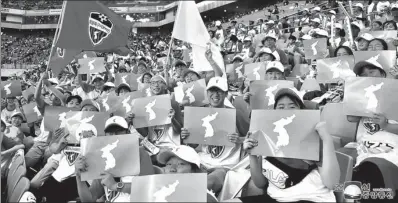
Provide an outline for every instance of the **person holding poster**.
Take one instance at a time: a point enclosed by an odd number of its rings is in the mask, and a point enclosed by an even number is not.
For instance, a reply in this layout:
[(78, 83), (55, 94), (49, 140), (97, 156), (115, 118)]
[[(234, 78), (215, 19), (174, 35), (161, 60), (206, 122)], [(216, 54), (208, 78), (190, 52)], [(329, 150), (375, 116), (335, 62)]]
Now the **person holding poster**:
[[(333, 140), (331, 136), (326, 130), (325, 122), (321, 122), (315, 127), (323, 143), (322, 157), (320, 163), (305, 160), (282, 158), (265, 157), (250, 155), (250, 171), (253, 183), (260, 189), (268, 186), (266, 193), (259, 196), (249, 196), (231, 200), (228, 202), (321, 202), (337, 202), (333, 193), (333, 187), (338, 183), (340, 176), (340, 171), (339, 164), (336, 157), (334, 149)], [(283, 88), (276, 95), (274, 109), (281, 110), (304, 109), (304, 105), (302, 100), (294, 90)], [(249, 132), (243, 144), (243, 150), (249, 150), (258, 145), (256, 140), (250, 138), (251, 132)], [(284, 174), (276, 182), (272, 180), (274, 175), (268, 176), (262, 172), (266, 171), (270, 174)]]
[[(235, 143), (235, 146), (232, 147), (222, 146), (202, 145), (199, 153), (201, 160), (202, 167), (208, 174), (208, 188), (212, 188), (215, 193), (218, 193), (222, 188), (227, 170), (232, 167), (239, 162), (240, 158), (241, 146), (243, 140), (241, 136), (241, 131), (243, 132), (242, 128), (239, 124), (239, 118), (236, 127), (238, 133), (235, 133), (228, 136), (230, 142)], [(228, 88), (226, 79), (221, 77), (213, 77), (209, 82), (207, 86), (207, 93), (210, 103), (208, 107), (211, 108), (230, 108), (224, 105), (224, 100), (226, 99), (228, 92)], [(186, 129), (184, 127), (181, 131), (181, 139), (184, 140), (190, 136), (190, 132)], [(194, 148), (198, 148), (197, 144)]]

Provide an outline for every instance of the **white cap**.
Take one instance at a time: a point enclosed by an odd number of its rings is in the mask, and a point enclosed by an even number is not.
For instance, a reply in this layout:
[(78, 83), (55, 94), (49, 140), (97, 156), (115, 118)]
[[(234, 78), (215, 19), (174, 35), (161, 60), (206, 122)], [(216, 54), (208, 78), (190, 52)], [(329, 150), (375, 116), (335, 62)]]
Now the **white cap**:
[(315, 22), (320, 23), (321, 22), (319, 18), (315, 18), (311, 20), (313, 21), (311, 22)]
[(233, 61), (235, 61), (235, 59), (241, 59), (243, 61), (244, 60), (243, 55), (242, 57), (239, 53), (238, 55), (234, 56), (232, 60)]
[(120, 116), (114, 116), (110, 118), (106, 121), (105, 126), (105, 130), (109, 127), (115, 125), (121, 127), (125, 129), (128, 129), (128, 124), (124, 118)]
[(316, 30), (315, 33), (319, 35), (328, 37), (328, 32), (326, 30), (320, 29), (318, 30)]
[(303, 11), (309, 11), (309, 9), (308, 8), (304, 8)]
[(267, 47), (263, 47), (259, 52), (258, 54), (260, 55), (260, 54), (264, 53), (271, 54), (273, 57), (274, 55), (275, 61), (277, 58), (273, 52), (268, 48)]
[(221, 21), (216, 21), (215, 24), (216, 26), (220, 26), (221, 25)]
[(276, 23), (272, 20), (270, 20), (265, 23), (267, 24), (272, 24)]
[(353, 6), (356, 7), (360, 7), (362, 10), (363, 8), (364, 7), (362, 3), (357, 3)]
[(164, 164), (166, 164), (168, 160), (172, 157), (177, 157), (183, 160), (194, 164), (200, 168), (200, 162), (201, 164), (200, 157), (196, 151), (192, 148), (188, 146), (184, 145), (181, 145), (176, 147), (171, 150), (164, 151), (159, 154), (157, 158), (159, 163)]
[(365, 39), (363, 40), (370, 41), (374, 39), (374, 38), (371, 34), (367, 33), (364, 33), (362, 34), (355, 39), (355, 41), (359, 41), (361, 39)]
[(20, 116), (23, 120), (24, 116), (21, 112), (17, 111), (13, 113), (10, 118), (12, 118), (16, 116)]
[(90, 82), (94, 82), (95, 79), (99, 78), (103, 80), (104, 80), (104, 77), (98, 74), (97, 74), (92, 77), (92, 81)]
[(314, 8), (313, 11), (321, 11), (321, 8), (317, 6), (317, 7)]
[(329, 13), (335, 15), (336, 15), (336, 12), (334, 10), (330, 10)]
[(104, 87), (115, 87), (114, 83), (110, 82), (106, 82), (104, 85)]
[(206, 90), (208, 90), (214, 87), (216, 87), (222, 90), (223, 91), (228, 91), (228, 87), (226, 78), (222, 77), (220, 77), (216, 76), (216, 77), (211, 78), (209, 82), (208, 83)]
[(354, 25), (360, 29), (363, 29), (363, 26), (356, 21), (355, 21), (350, 24), (353, 25)]
[(246, 36), (248, 37), (245, 37), (243, 41), (250, 41), (251, 43), (252, 39), (250, 36)]
[(342, 24), (338, 23), (336, 23), (334, 24), (335, 28), (343, 29), (342, 28)]
[(303, 35), (301, 38), (304, 40), (309, 40), (313, 38), (309, 35)]
[(54, 83), (58, 85), (59, 85), (58, 79), (56, 78), (49, 78), (48, 81), (52, 83)]
[(277, 61), (272, 61), (268, 63), (266, 67), (266, 72), (271, 69), (276, 69), (283, 73), (284, 73), (284, 69), (285, 71), (284, 67), (281, 62)]
[(272, 39), (278, 40), (277, 36), (273, 33), (270, 33), (266, 35), (264, 39), (270, 38), (274, 38)]

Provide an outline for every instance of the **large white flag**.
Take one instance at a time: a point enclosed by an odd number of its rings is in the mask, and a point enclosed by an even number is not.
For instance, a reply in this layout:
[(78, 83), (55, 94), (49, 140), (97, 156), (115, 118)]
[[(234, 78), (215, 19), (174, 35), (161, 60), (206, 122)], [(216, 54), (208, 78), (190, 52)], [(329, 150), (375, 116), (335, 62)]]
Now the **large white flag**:
[[(193, 59), (193, 65), (195, 71), (209, 71), (214, 70), (210, 64), (206, 59), (205, 54), (207, 47), (207, 43), (210, 43), (210, 37), (205, 25), (201, 17), (198, 9), (194, 1), (180, 1), (179, 4), (173, 31), (172, 36), (177, 39), (190, 43), (192, 47)], [(218, 64), (225, 76), (225, 68), (223, 58), (218, 47), (214, 44), (212, 44), (211, 49), (214, 61)]]

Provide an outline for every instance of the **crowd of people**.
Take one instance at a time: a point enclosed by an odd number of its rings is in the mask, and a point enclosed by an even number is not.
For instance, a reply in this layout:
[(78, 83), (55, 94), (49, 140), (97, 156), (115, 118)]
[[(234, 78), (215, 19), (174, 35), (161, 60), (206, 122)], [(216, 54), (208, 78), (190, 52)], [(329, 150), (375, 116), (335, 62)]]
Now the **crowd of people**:
[[(207, 180), (207, 202), (335, 202), (341, 200), (335, 192), (343, 177), (353, 177), (345, 180), (371, 184), (369, 190), (384, 188), (387, 193), (362, 199), (361, 202), (398, 201), (398, 123), (390, 112), (363, 112), (344, 115), (346, 123), (356, 123), (354, 134), (345, 136), (350, 138), (350, 142), (337, 142), (326, 121), (319, 121), (308, 128), (315, 133), (320, 145), (319, 160), (287, 158), (277, 150), (273, 157), (253, 154), (258, 145), (267, 149), (263, 142), (274, 142), (258, 136), (262, 131), (252, 131), (253, 122), (263, 123), (266, 119), (254, 121), (254, 104), (258, 98), (254, 89), (255, 82), (276, 82), (273, 102), (256, 109), (271, 109), (276, 114), (288, 111), (315, 110), (323, 111), (328, 105), (341, 104), (349, 96), (345, 90), (347, 78), (328, 78), (334, 82), (320, 82), (322, 60), (329, 59), (341, 64), (349, 56), (355, 63), (347, 63), (353, 76), (366, 79), (375, 87), (374, 81), (392, 85), (398, 77), (397, 63), (387, 63), (383, 53), (396, 50), (397, 41), (398, 4), (386, 1), (371, 2), (367, 4), (355, 2), (348, 21), (344, 21), (345, 13), (342, 9), (316, 6), (312, 9), (304, 8), (293, 18), (276, 18), (278, 7), (268, 7), (275, 13), (266, 18), (244, 24), (232, 19), (226, 29), (219, 20), (207, 25), (211, 43), (204, 54), (206, 60), (200, 63), (209, 63), (213, 70), (198, 72), (188, 54), (193, 50), (189, 43), (174, 39), (167, 59), (171, 34), (157, 35), (131, 34), (128, 45), (129, 53), (124, 55), (113, 53), (95, 53), (99, 57), (104, 57), (106, 71), (94, 74), (79, 74), (78, 59), (71, 63), (57, 76), (47, 69), (45, 61), (49, 54), (52, 41), (51, 37), (23, 36), (16, 38), (2, 33), (6, 43), (2, 44), (2, 63), (36, 63), (41, 65), (34, 69), (25, 71), (23, 75), (8, 79), (21, 81), (23, 96), (2, 97), (1, 107), (2, 175), (2, 185), (6, 184), (14, 154), (22, 154), (31, 188), (23, 194), (21, 201), (36, 202), (126, 202), (131, 200), (131, 195), (147, 195), (134, 193), (134, 176), (115, 177), (109, 173), (102, 174), (101, 178), (85, 181), (82, 175), (91, 169), (88, 158), (82, 154), (83, 142), (71, 143), (69, 137), (74, 137), (76, 125), (68, 125), (49, 131), (48, 112), (58, 108), (67, 111), (107, 115), (102, 134), (106, 136), (131, 135), (139, 138), (139, 176), (162, 174), (206, 173)], [(136, 112), (120, 115), (110, 111), (103, 105), (112, 97), (120, 101), (140, 91), (145, 98), (169, 94), (171, 109), (166, 116), (172, 121), (168, 124), (145, 127), (138, 127)], [(229, 145), (191, 144), (196, 132), (186, 125), (202, 125), (188, 121), (187, 109), (192, 106), (215, 112), (234, 109), (236, 113), (235, 131), (226, 135)], [(202, 79), (205, 85), (204, 90), (207, 101), (196, 107), (187, 97), (178, 100), (176, 88), (190, 84), (198, 84)], [(32, 122), (27, 122), (28, 115), (23, 107), (32, 103), (36, 105), (39, 116)], [(136, 87), (120, 81), (119, 74), (127, 73), (139, 76)], [(248, 67), (257, 65), (259, 77), (249, 78), (247, 73), (239, 75), (239, 67)], [(335, 152), (343, 153), (355, 160), (352, 166), (343, 166)], [(225, 67), (220, 66), (211, 46), (216, 46), (224, 58)], [(359, 61), (357, 57), (370, 51), (377, 52), (377, 56)], [(383, 98), (389, 98), (390, 105), (398, 102), (392, 92), (386, 92)], [(300, 126), (308, 127), (304, 120), (292, 134), (304, 133)], [(341, 167), (351, 167), (351, 174), (342, 174)], [(98, 134), (96, 130), (90, 133), (78, 136), (85, 138)], [(315, 47), (325, 39), (325, 45), (317, 51)], [(294, 81), (294, 86), (282, 86), (287, 81)], [(358, 107), (364, 99), (356, 94), (351, 92), (358, 97)], [(396, 114), (393, 106), (383, 107)], [(301, 148), (307, 149), (303, 142), (297, 141)], [(246, 180), (242, 185), (237, 184), (242, 178)], [(268, 145), (269, 149), (263, 151), (272, 151), (272, 143)], [(2, 189), (2, 202), (6, 192)], [(214, 136), (223, 131), (214, 131)], [(323, 68), (333, 65), (327, 63)], [(308, 49), (307, 42), (312, 42)]]

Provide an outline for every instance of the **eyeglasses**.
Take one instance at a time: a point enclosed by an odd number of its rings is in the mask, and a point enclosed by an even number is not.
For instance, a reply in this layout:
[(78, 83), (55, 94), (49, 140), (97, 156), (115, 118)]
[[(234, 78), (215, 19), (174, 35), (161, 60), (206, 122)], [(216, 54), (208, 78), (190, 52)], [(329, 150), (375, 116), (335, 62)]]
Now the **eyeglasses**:
[(164, 84), (165, 86), (165, 82), (163, 81), (153, 81), (149, 84), (154, 85), (160, 85)]

